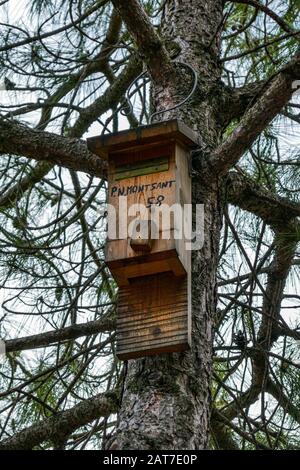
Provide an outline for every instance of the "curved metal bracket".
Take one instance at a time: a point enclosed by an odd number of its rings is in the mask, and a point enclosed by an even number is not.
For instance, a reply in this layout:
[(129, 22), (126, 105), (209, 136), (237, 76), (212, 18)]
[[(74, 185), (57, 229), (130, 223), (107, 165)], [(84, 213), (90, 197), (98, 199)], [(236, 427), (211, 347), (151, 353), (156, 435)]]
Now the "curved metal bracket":
[[(183, 62), (173, 62), (173, 65), (189, 69), (190, 72), (192, 72), (194, 80), (192, 88), (190, 92), (187, 97), (186, 97), (180, 102), (176, 105), (170, 108), (163, 110), (155, 112), (150, 116), (149, 121), (150, 125), (153, 121), (154, 117), (179, 108), (183, 106), (187, 101), (191, 99), (196, 90), (198, 83), (198, 75), (194, 68), (190, 65)], [(133, 106), (131, 102), (131, 98), (136, 92), (131, 93), (132, 87), (142, 78), (148, 78), (148, 81), (150, 81), (150, 76), (147, 77), (148, 73), (147, 71), (144, 71), (132, 82), (127, 90), (125, 98), (126, 103), (121, 110), (121, 114), (127, 116), (133, 112)]]
[(177, 66), (188, 68), (192, 73), (194, 77), (194, 81), (193, 86), (190, 92), (186, 98), (176, 105), (172, 107), (165, 110), (154, 112), (150, 117), (150, 123), (152, 123), (154, 117), (158, 115), (163, 114), (167, 112), (172, 111), (183, 106), (193, 95), (195, 93), (198, 83), (198, 75), (194, 68), (190, 65), (183, 62), (174, 62), (174, 65)]

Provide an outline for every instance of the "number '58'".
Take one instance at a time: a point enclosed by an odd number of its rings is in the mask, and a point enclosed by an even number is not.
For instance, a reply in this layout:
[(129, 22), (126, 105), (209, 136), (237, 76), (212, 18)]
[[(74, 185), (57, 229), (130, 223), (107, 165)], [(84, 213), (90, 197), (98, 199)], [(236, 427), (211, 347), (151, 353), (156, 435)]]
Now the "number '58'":
[(165, 198), (163, 195), (159, 195), (156, 199), (156, 197), (150, 197), (147, 199), (147, 203), (146, 208), (150, 208), (152, 204), (153, 205), (161, 206), (162, 203)]

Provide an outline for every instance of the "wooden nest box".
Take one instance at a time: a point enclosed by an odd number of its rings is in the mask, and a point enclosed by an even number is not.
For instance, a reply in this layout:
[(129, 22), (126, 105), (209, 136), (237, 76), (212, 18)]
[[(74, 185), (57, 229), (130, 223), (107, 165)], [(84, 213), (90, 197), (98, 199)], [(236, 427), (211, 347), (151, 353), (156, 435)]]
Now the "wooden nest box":
[[(105, 261), (119, 287), (119, 295), (117, 321), (117, 354), (120, 359), (128, 359), (167, 352), (176, 352), (185, 350), (190, 346), (191, 314), (190, 284), (191, 270), (191, 251), (186, 250), (186, 241), (183, 233), (181, 237), (176, 236), (181, 218), (175, 215), (186, 205), (191, 203), (191, 182), (189, 174), (190, 149), (198, 145), (193, 131), (176, 119), (165, 122), (88, 139), (88, 146), (90, 150), (108, 161), (108, 235), (106, 246)], [(169, 207), (175, 209), (168, 212), (163, 211)]]

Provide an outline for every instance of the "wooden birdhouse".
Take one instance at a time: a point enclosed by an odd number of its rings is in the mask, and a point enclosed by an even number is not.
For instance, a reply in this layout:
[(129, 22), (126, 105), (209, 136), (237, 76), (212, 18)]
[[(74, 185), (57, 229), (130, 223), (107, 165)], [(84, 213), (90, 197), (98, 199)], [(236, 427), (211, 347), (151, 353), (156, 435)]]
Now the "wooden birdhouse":
[(191, 202), (191, 182), (189, 174), (190, 149), (198, 144), (193, 131), (176, 119), (160, 123), (88, 139), (89, 150), (108, 160), (108, 236), (106, 246), (105, 261), (119, 287), (119, 295), (117, 321), (117, 354), (120, 359), (129, 359), (147, 355), (186, 350), (190, 345), (191, 315), (190, 297), (191, 253), (186, 247), (186, 236), (183, 228), (186, 217), (184, 210)]

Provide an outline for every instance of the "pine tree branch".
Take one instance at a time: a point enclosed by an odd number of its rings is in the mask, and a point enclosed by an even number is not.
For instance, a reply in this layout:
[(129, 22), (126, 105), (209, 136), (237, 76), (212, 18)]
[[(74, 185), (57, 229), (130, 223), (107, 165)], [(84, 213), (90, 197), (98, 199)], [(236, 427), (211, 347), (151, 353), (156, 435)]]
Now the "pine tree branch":
[(238, 446), (234, 440), (232, 436), (232, 431), (233, 431), (247, 441), (255, 446), (256, 449), (263, 450), (270, 450), (270, 448), (261, 443), (258, 442), (255, 437), (255, 434), (246, 432), (238, 426), (229, 420), (221, 413), (218, 410), (214, 409), (212, 413), (212, 428), (214, 432), (214, 436), (218, 444), (222, 450), (241, 450)]
[(127, 89), (132, 82), (140, 73), (142, 69), (142, 63), (134, 54), (128, 62), (126, 68), (119, 74), (115, 80), (107, 90), (89, 106), (86, 107), (82, 112), (72, 128), (71, 133), (72, 136), (80, 136), (87, 131), (91, 124), (103, 114), (121, 101)]
[(269, 40), (265, 40), (257, 45), (241, 52), (236, 53), (232, 55), (223, 57), (221, 60), (222, 63), (229, 62), (235, 60), (237, 60), (250, 55), (255, 54), (261, 50), (265, 50), (269, 47), (275, 44), (279, 43), (288, 39), (299, 35), (298, 31), (295, 32), (287, 33)]
[(246, 111), (240, 122), (230, 135), (213, 153), (203, 164), (203, 170), (208, 180), (217, 175), (225, 174), (239, 159), (243, 154), (253, 143), (256, 139), (289, 101), (296, 90), (296, 82), (300, 76), (300, 52), (298, 52), (290, 62), (274, 77), (265, 85), (264, 89), (256, 98), (254, 103), (251, 108)]
[(241, 172), (231, 171), (226, 175), (227, 191), (227, 198), (230, 203), (256, 215), (273, 227), (285, 226), (290, 220), (300, 216), (300, 204), (292, 201), (287, 198), (280, 197), (260, 185)]
[[(269, 368), (268, 353), (274, 343), (278, 338), (282, 331), (277, 325), (280, 318), (281, 304), (286, 283), (287, 278), (294, 260), (296, 246), (296, 242), (292, 240), (288, 242), (282, 239), (285, 232), (276, 232), (274, 242), (276, 248), (274, 257), (270, 265), (268, 273), (267, 284), (264, 293), (264, 297), (262, 309), (262, 318), (254, 348), (250, 355), (252, 362), (252, 382), (249, 388), (238, 397), (234, 397), (233, 399), (222, 411), (223, 416), (230, 421), (231, 421), (242, 413), (244, 408), (251, 406), (258, 398), (260, 393), (267, 390)], [(221, 386), (231, 394), (231, 390), (224, 384)], [(292, 223), (285, 230), (291, 230), (294, 226)]]
[(30, 171), (29, 173), (22, 177), (18, 183), (14, 183), (4, 194), (0, 194), (0, 209), (7, 209), (15, 205), (16, 201), (20, 199), (28, 189), (32, 187), (46, 176), (53, 167), (52, 163), (41, 161), (36, 164)]
[(82, 171), (100, 177), (106, 177), (107, 173), (107, 167), (106, 162), (89, 151), (86, 142), (81, 140), (68, 138), (47, 132), (33, 129), (12, 120), (0, 120), (0, 153), (5, 154), (12, 154), (34, 159), (38, 161), (43, 161), (55, 164), (78, 171)]
[(113, 391), (108, 393), (104, 393), (83, 401), (77, 405), (65, 411), (60, 412), (15, 434), (15, 435), (0, 442), (0, 450), (28, 450), (32, 449), (39, 444), (45, 441), (63, 442), (77, 429), (88, 424), (98, 418), (103, 417), (107, 417), (117, 412), (119, 407), (118, 400), (118, 393)]
[(6, 349), (7, 353), (50, 346), (56, 343), (78, 338), (79, 337), (112, 331), (115, 329), (115, 320), (111, 318), (107, 318), (80, 324), (74, 325), (60, 329), (39, 334), (5, 341)]
[(268, 368), (265, 351), (269, 351), (274, 342), (278, 339), (279, 333), (277, 330), (277, 324), (280, 318), (281, 304), (288, 275), (290, 271), (295, 255), (297, 245), (297, 241), (290, 236), (297, 226), (297, 223), (290, 222), (289, 224), (285, 224), (281, 229), (275, 232), (274, 243), (276, 247), (274, 257), (271, 264), (267, 279), (267, 283), (264, 295), (262, 310), (262, 321), (258, 332), (257, 339), (260, 351), (255, 359), (261, 368), (264, 363), (264, 368)]
[(224, 86), (223, 93), (222, 108), (222, 112), (220, 115), (223, 125), (224, 129), (228, 126), (233, 119), (238, 119), (242, 117), (246, 110), (251, 104), (255, 98), (263, 88), (265, 84), (265, 81), (257, 81), (245, 85), (241, 87), (234, 87)]
[[(80, 82), (89, 76), (97, 72), (104, 71), (107, 66), (108, 60), (111, 54), (115, 49), (116, 42), (118, 42), (122, 23), (120, 18), (114, 9), (111, 15), (110, 21), (105, 39), (101, 46), (100, 51), (93, 60), (83, 67), (77, 73), (73, 75), (55, 91), (55, 93), (46, 100), (44, 104), (55, 105)], [(8, 189), (5, 194), (0, 195), (0, 209), (8, 208), (14, 205), (24, 195), (27, 190), (46, 176), (53, 167), (52, 163), (42, 161), (37, 163), (35, 167), (19, 181)], [(45, 106), (42, 110), (41, 117), (37, 127), (40, 130), (44, 130), (51, 116), (54, 107), (50, 107)]]
[[(89, 106), (83, 110), (73, 127), (70, 133), (74, 139), (63, 137), (48, 132), (32, 129), (13, 120), (0, 120), (0, 153), (5, 154), (12, 154), (21, 156), (58, 165), (78, 171), (82, 171), (99, 177), (106, 178), (107, 174), (107, 167), (106, 162), (89, 151), (85, 142), (74, 138), (77, 136), (82, 135), (97, 118), (121, 99), (126, 89), (133, 79), (140, 72), (140, 63), (134, 56), (126, 68), (117, 78), (113, 85)], [(9, 200), (13, 200), (14, 195), (10, 194)]]
[(140, 54), (147, 66), (155, 83), (162, 87), (167, 87), (172, 79), (174, 78), (174, 69), (167, 51), (155, 30), (143, 8), (141, 6), (138, 0), (111, 0), (114, 6), (124, 21), (138, 48)]
[(296, 421), (300, 424), (300, 412), (298, 407), (294, 405), (293, 405), (292, 401), (289, 397), (285, 395), (281, 386), (270, 379), (268, 379), (266, 387), (266, 391), (271, 394), (283, 409), (286, 412)]
[(210, 427), (211, 425), (211, 434), (217, 448), (217, 450), (240, 450), (237, 444), (233, 439), (231, 430), (225, 425), (221, 419), (219, 419), (220, 414), (217, 410), (213, 410), (212, 413)]
[[(95, 73), (100, 72), (105, 73), (108, 66), (108, 61), (111, 54), (112, 54), (119, 39), (122, 22), (118, 14), (114, 10), (111, 15), (110, 21), (105, 38), (101, 46), (99, 53), (85, 65), (76, 73), (71, 75), (44, 103), (44, 105), (54, 105), (74, 89), (87, 78)], [(38, 129), (45, 129), (52, 115), (53, 107), (49, 108), (45, 107), (42, 111), (40, 120), (37, 126)]]
[(256, 0), (230, 0), (231, 3), (236, 3), (249, 5), (263, 12), (279, 25), (284, 31), (289, 33), (294, 31), (293, 30), (283, 19), (267, 6)]
[(99, 0), (90, 8), (78, 18), (56, 29), (52, 29), (44, 33), (35, 35), (19, 41), (15, 41), (9, 44), (5, 44), (4, 46), (0, 47), (0, 52), (6, 52), (13, 49), (26, 45), (34, 43), (53, 36), (66, 31), (79, 25), (84, 20), (94, 13), (106, 4), (108, 3), (108, 0)]

